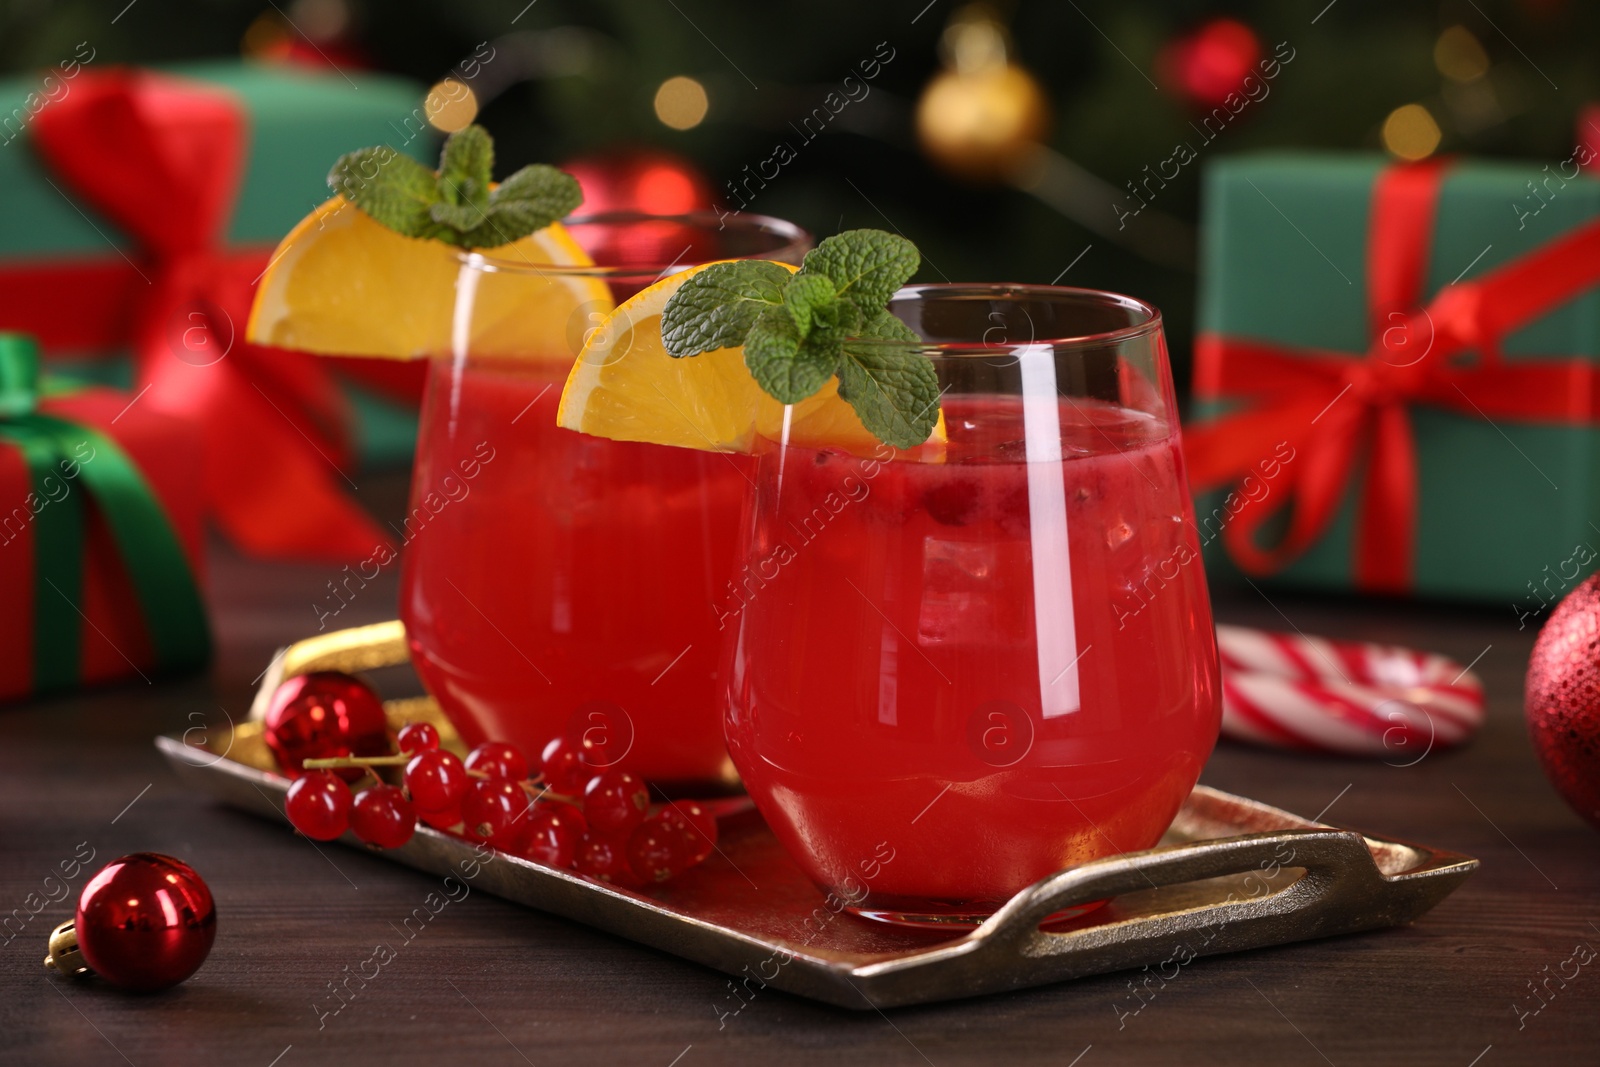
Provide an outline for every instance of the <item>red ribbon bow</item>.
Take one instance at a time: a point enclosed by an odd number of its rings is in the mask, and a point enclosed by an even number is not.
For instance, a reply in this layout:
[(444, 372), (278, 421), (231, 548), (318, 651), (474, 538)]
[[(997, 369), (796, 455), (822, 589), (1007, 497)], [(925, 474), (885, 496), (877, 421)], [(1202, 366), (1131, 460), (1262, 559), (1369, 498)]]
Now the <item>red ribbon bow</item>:
[(276, 558), (347, 559), (369, 553), (385, 537), (338, 484), (349, 455), (349, 410), (327, 369), (312, 356), (252, 346), (242, 339), (255, 281), (267, 264), (271, 249), (229, 250), (220, 246), (244, 168), (247, 120), (234, 97), (201, 83), (133, 70), (80, 73), (67, 96), (45, 108), (34, 118), (33, 143), (64, 189), (138, 242), (138, 252), (112, 260), (31, 263), (0, 268), (0, 320), (9, 328), (30, 332), (54, 349), (95, 349), (131, 343), (137, 361), (140, 390), (137, 401), (192, 418), (202, 425), (207, 508), (231, 540), (249, 553)]
[[(1447, 286), (1420, 307), (1439, 194), (1448, 163), (1433, 161), (1392, 166), (1379, 176), (1372, 200), (1367, 273), (1371, 345), (1363, 355), (1204, 334), (1197, 340), (1194, 391), (1200, 400), (1247, 396), (1254, 402), (1243, 411), (1185, 430), (1185, 455), (1197, 491), (1233, 483), (1288, 441), (1297, 458), (1281, 466), (1270, 506), (1247, 506), (1221, 531), (1224, 544), (1241, 569), (1255, 575), (1272, 574), (1288, 566), (1328, 530), (1364, 452), (1367, 460), (1353, 551), (1355, 584), (1373, 592), (1406, 592), (1412, 586), (1417, 526), (1418, 469), (1409, 409), (1415, 405), (1436, 406), (1484, 419), (1592, 424), (1600, 412), (1600, 374), (1591, 362), (1579, 358), (1502, 361), (1500, 347), (1505, 336), (1600, 282), (1600, 219), (1472, 280)], [(1260, 544), (1260, 529), (1287, 507), (1287, 533), (1271, 548)], [(1456, 358), (1475, 351), (1472, 363)]]

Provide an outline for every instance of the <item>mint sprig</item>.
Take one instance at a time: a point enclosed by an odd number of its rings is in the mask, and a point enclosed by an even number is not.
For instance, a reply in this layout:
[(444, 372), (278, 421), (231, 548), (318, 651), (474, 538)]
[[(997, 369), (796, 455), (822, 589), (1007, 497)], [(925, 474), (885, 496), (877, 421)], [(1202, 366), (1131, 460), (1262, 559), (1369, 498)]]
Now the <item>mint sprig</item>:
[(471, 125), (450, 135), (444, 143), (437, 173), (386, 145), (357, 150), (340, 157), (328, 176), (329, 186), (383, 226), (409, 237), (433, 239), (470, 249), (496, 247), (516, 241), (572, 213), (583, 201), (577, 180), (552, 166), (530, 164), (491, 188), (494, 153), (492, 138), (481, 126)]
[(879, 230), (853, 230), (825, 239), (805, 257), (801, 270), (793, 274), (776, 263), (754, 260), (715, 264), (689, 277), (667, 303), (660, 322), (666, 351), (677, 359), (742, 344), (746, 366), (763, 390), (782, 403), (793, 404), (812, 396), (837, 376), (839, 392), (873, 435), (896, 448), (912, 448), (927, 440), (938, 421), (939, 386), (932, 363), (915, 350), (921, 338), (886, 309), (887, 301), (917, 270), (921, 257), (911, 241)]

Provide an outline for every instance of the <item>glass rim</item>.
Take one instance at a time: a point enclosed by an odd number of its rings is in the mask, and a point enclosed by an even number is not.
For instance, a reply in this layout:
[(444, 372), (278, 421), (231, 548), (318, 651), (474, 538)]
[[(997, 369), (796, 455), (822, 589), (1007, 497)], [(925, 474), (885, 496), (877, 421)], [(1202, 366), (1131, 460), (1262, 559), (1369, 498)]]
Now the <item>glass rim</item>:
[(669, 214), (661, 214), (635, 210), (614, 210), (571, 217), (560, 221), (569, 232), (574, 227), (602, 225), (612, 226), (631, 225), (647, 222), (663, 222), (692, 228), (702, 232), (719, 233), (729, 231), (768, 235), (781, 243), (753, 254), (720, 256), (716, 260), (700, 261), (696, 260), (630, 265), (583, 265), (537, 264), (466, 249), (455, 250), (455, 257), (464, 267), (490, 273), (520, 273), (572, 277), (617, 279), (666, 276), (705, 262), (725, 260), (781, 259), (786, 256), (797, 260), (814, 245), (813, 235), (797, 224), (776, 217), (750, 213), (726, 213), (709, 210)]
[(1032, 283), (959, 283), (943, 282), (903, 286), (890, 298), (890, 306), (900, 300), (927, 295), (946, 298), (1003, 297), (1024, 294), (1050, 299), (1070, 298), (1088, 303), (1121, 308), (1139, 316), (1139, 321), (1115, 329), (1068, 336), (1036, 337), (1024, 342), (991, 342), (981, 341), (937, 342), (884, 339), (851, 339), (849, 345), (893, 347), (931, 356), (981, 356), (1015, 352), (1045, 346), (1055, 349), (1075, 349), (1101, 347), (1158, 333), (1164, 328), (1161, 312), (1153, 305), (1137, 298), (1107, 290)]

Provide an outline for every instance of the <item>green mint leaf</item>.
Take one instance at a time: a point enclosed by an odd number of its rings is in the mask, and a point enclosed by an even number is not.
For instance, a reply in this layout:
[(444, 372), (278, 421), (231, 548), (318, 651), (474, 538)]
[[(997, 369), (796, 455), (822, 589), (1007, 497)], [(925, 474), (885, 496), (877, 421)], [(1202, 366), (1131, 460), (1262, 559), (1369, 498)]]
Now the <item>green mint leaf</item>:
[(820, 274), (830, 279), (837, 294), (852, 301), (867, 315), (884, 306), (893, 295), (916, 271), (920, 263), (920, 256), (914, 244), (902, 237), (879, 230), (863, 229), (848, 231), (825, 239), (804, 257), (801, 276)]
[(437, 235), (439, 227), (431, 215), (430, 208), (440, 200), (434, 173), (421, 164), (386, 145), (348, 153), (337, 160), (328, 177), (329, 187), (385, 227), (409, 237), (428, 237)]
[(777, 263), (746, 261), (713, 265), (688, 278), (668, 302), (662, 314), (662, 336), (668, 353), (679, 358), (742, 344), (746, 366), (764, 391), (782, 403), (793, 404), (812, 396), (837, 374), (840, 396), (850, 403), (868, 430), (891, 446), (908, 449), (926, 441), (939, 420), (939, 385), (932, 363), (916, 350), (922, 339), (883, 306), (917, 270), (921, 257), (909, 240), (881, 231), (857, 229), (825, 240), (805, 258), (801, 272), (792, 275)]
[(553, 167), (545, 165), (531, 165), (521, 169), (490, 192), (484, 205), (462, 205), (471, 209), (470, 217), (464, 216), (455, 243), (468, 248), (491, 248), (508, 244), (539, 230), (566, 216), (582, 202), (582, 193), (575, 179)]
[(469, 126), (451, 135), (443, 146), (438, 173), (386, 146), (358, 150), (338, 159), (328, 178), (330, 186), (383, 226), (410, 237), (435, 239), (466, 248), (492, 248), (508, 244), (562, 219), (583, 202), (577, 180), (545, 164), (524, 167), (491, 190), (494, 153), (492, 138), (479, 126)]
[(884, 307), (869, 317), (859, 335), (863, 339), (908, 341), (914, 345), (922, 344), (922, 338), (910, 327)]
[(481, 207), (488, 199), (494, 156), (492, 139), (482, 126), (470, 125), (449, 135), (442, 148), (437, 182), (441, 199), (450, 204), (457, 205), (473, 204)]
[(839, 395), (849, 402), (866, 428), (882, 441), (896, 448), (912, 448), (926, 441), (936, 426), (939, 414), (940, 389), (932, 362), (909, 348), (879, 343), (844, 345), (838, 370)]
[(803, 338), (792, 315), (783, 306), (773, 306), (759, 313), (744, 342), (744, 356), (746, 365), (762, 389), (779, 401), (788, 404), (796, 403), (816, 393), (837, 371), (841, 356), (841, 339), (833, 330), (815, 330)]
[(511, 243), (532, 230), (520, 233), (493, 207), (476, 211), (464, 205), (465, 209), (478, 224), (469, 229), (458, 230), (443, 239), (464, 249), (494, 249)]
[(762, 311), (782, 304), (784, 288), (793, 276), (790, 271), (776, 262), (750, 260), (713, 264), (689, 277), (669, 300), (662, 314), (661, 329), (665, 349), (674, 359), (741, 345)]
[(807, 336), (812, 328), (813, 318), (817, 317), (824, 325), (835, 326), (837, 319), (837, 306), (840, 302), (830, 279), (824, 275), (795, 276), (783, 290), (783, 302), (793, 319), (801, 336)]
[(495, 233), (511, 235), (506, 240), (515, 240), (544, 228), (577, 210), (584, 199), (577, 179), (552, 166), (536, 164), (523, 167), (511, 175), (490, 193), (488, 202), (496, 224)]
[(431, 205), (429, 213), (434, 222), (459, 232), (472, 230), (486, 220), (486, 213), (484, 209), (472, 204), (453, 204), (442, 200)]

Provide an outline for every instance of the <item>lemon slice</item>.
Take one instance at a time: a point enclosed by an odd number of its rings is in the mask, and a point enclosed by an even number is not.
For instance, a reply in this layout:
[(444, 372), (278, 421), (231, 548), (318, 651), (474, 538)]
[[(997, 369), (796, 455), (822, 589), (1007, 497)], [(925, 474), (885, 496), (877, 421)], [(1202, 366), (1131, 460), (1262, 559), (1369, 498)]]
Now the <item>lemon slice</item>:
[[(464, 345), (472, 355), (544, 359), (566, 363), (580, 346), (585, 326), (614, 309), (608, 288), (600, 279), (540, 267), (588, 267), (592, 261), (558, 222), (482, 256), (516, 265), (515, 269), (463, 271), (463, 252), (440, 242), (406, 237), (386, 228), (341, 197), (333, 197), (300, 222), (279, 245), (260, 280), (246, 332), (253, 343), (328, 355), (412, 359), (450, 353)], [(474, 286), (471, 302), (457, 308), (457, 281)]]
[[(661, 315), (670, 298), (688, 278), (711, 264), (702, 264), (659, 281), (625, 301), (593, 331), (568, 376), (556, 418), (560, 426), (600, 437), (734, 453), (750, 453), (758, 437), (814, 447), (832, 446), (865, 456), (885, 447), (862, 424), (851, 406), (837, 395), (837, 381), (830, 381), (820, 392), (788, 408), (764, 393), (746, 368), (741, 347), (726, 348), (678, 360), (667, 354), (661, 334)], [(916, 450), (927, 460), (942, 455), (945, 429), (942, 413), (929, 442)]]

